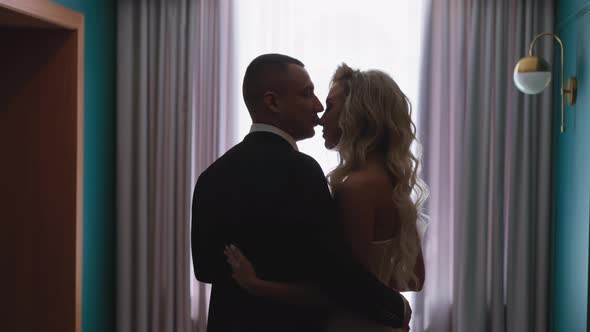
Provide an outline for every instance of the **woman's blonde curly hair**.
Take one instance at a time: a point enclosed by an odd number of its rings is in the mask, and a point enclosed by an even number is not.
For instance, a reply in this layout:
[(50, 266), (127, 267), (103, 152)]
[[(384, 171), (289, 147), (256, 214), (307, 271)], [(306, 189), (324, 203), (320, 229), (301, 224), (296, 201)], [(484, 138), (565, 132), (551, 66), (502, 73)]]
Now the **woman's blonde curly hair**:
[(344, 86), (345, 102), (339, 118), (339, 126), (342, 131), (341, 138), (335, 148), (339, 153), (339, 165), (328, 174), (328, 181), (335, 192), (350, 173), (363, 168), (370, 153), (382, 154), (385, 159), (388, 172), (394, 188), (392, 198), (398, 211), (400, 226), (398, 239), (399, 249), (392, 258), (395, 262), (392, 276), (396, 278), (397, 284), (406, 287), (411, 280), (418, 281), (414, 271), (414, 267), (419, 250), (419, 244), (416, 226), (418, 222), (423, 221), (425, 217), (420, 209), (428, 194), (428, 187), (419, 176), (420, 156), (412, 151), (412, 143), (418, 152), (421, 149), (416, 136), (416, 128), (411, 117), (411, 105), (409, 100), (396, 83), (388, 74), (377, 70), (360, 71), (354, 70), (344, 63), (337, 68), (331, 82), (332, 86), (336, 82)]

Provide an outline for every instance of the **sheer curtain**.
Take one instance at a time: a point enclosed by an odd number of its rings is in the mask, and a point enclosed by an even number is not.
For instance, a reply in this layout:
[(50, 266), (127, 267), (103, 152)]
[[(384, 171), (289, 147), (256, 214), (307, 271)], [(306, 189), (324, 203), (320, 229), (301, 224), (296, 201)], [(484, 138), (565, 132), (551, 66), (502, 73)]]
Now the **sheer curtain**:
[(190, 208), (190, 169), (192, 80), (189, 73), (193, 72), (195, 7), (192, 0), (164, 0), (142, 1), (122, 0), (117, 3), (118, 20), (117, 29), (117, 249), (117, 331), (128, 332), (187, 332), (190, 328), (189, 265), (190, 233), (188, 224)]
[[(527, 98), (517, 91), (512, 81), (512, 71), (517, 60), (527, 53), (530, 41), (538, 32), (553, 31), (553, 0), (548, 0), (432, 0), (427, 3), (428, 12), (422, 63), (419, 130), (424, 149), (424, 176), (431, 189), (428, 210), (432, 220), (425, 241), (426, 281), (424, 291), (416, 295), (413, 318), (413, 329), (421, 331), (548, 331), (548, 321), (550, 220), (551, 92)], [(552, 55), (552, 41), (540, 41), (536, 50), (539, 54)]]
[[(237, 141), (236, 118), (234, 109), (237, 102), (234, 91), (236, 75), (234, 49), (234, 10), (231, 0), (196, 0), (196, 30), (195, 43), (199, 49), (195, 55), (194, 86), (193, 123), (191, 177), (191, 190), (195, 185), (197, 176)], [(207, 319), (210, 285), (198, 282), (194, 275), (191, 257), (190, 284), (192, 332), (205, 332)]]

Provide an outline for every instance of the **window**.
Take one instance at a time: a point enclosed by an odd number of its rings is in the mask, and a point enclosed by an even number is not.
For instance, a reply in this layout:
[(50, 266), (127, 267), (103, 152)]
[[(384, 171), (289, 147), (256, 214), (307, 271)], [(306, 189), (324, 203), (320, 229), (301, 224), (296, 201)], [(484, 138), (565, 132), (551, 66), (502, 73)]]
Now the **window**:
[[(316, 94), (324, 104), (330, 80), (339, 63), (345, 62), (353, 68), (366, 69), (380, 69), (390, 74), (409, 98), (415, 111), (417, 105), (422, 19), (423, 0), (360, 0), (233, 0), (235, 17), (234, 26), (235, 81), (230, 83), (229, 92), (233, 99), (232, 105), (237, 105), (237, 134), (228, 136), (236, 137), (239, 142), (248, 133), (251, 121), (241, 97), (241, 84), (246, 67), (253, 58), (264, 53), (283, 53), (299, 59), (304, 63), (316, 88)], [(300, 150), (314, 157), (326, 174), (338, 164), (337, 154), (324, 148), (320, 127), (316, 127), (315, 137), (298, 143)], [(192, 315), (195, 320), (195, 327), (204, 328), (210, 286), (198, 283), (191, 275), (193, 310)], [(413, 294), (409, 293), (405, 296), (411, 301)], [(413, 112), (415, 119), (418, 112)], [(238, 142), (227, 142), (232, 145)]]
[[(316, 94), (324, 105), (331, 77), (339, 64), (345, 62), (353, 68), (365, 69), (380, 69), (391, 75), (412, 102), (414, 120), (416, 123), (423, 15), (423, 1), (387, 0), (280, 0), (235, 0), (236, 42), (237, 67), (240, 78), (234, 91), (241, 93), (241, 79), (249, 62), (257, 56), (266, 53), (283, 53), (299, 59), (305, 64), (316, 89)], [(338, 164), (337, 153), (324, 149), (321, 127), (317, 126), (315, 137), (298, 143), (299, 149), (317, 160), (326, 174)], [(240, 102), (237, 127), (239, 131), (237, 136), (240, 140), (248, 133), (251, 121), (245, 106)], [(413, 293), (405, 293), (406, 298), (412, 303)], [(235, 97), (241, 101), (241, 94)]]
[[(297, 58), (304, 63), (316, 88), (316, 94), (324, 104), (328, 91), (328, 86), (332, 75), (339, 64), (345, 62), (353, 68), (366, 69), (380, 69), (390, 74), (396, 81), (412, 102), (413, 108), (417, 109), (416, 104), (418, 88), (422, 19), (422, 1), (386, 0), (367, 0), (363, 1), (349, 0), (235, 0), (236, 40), (237, 67), (239, 80), (233, 90), (240, 94), (235, 96), (239, 102), (238, 118), (239, 141), (247, 134), (251, 123), (247, 110), (241, 101), (241, 79), (249, 62), (257, 56), (264, 53), (283, 53)], [(321, 134), (321, 128), (317, 126), (315, 137), (298, 143), (301, 151), (310, 155), (318, 161), (326, 174), (338, 164), (337, 153), (325, 150)]]

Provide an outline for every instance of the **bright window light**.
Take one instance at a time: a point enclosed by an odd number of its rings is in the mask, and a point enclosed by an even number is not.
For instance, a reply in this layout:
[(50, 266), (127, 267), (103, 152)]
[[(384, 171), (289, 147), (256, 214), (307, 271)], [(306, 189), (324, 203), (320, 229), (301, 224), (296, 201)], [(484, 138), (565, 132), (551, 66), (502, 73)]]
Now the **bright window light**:
[[(418, 87), (423, 4), (423, 0), (366, 0), (362, 1), (344, 0), (235, 0), (237, 69), (239, 74), (235, 89), (240, 107), (238, 111), (238, 139), (241, 140), (248, 132), (251, 122), (247, 111), (241, 100), (241, 83), (246, 67), (253, 58), (264, 53), (281, 53), (295, 57), (304, 63), (316, 88), (316, 94), (324, 104), (330, 79), (339, 64), (345, 62), (353, 68), (366, 69), (380, 69), (390, 74), (409, 98), (412, 103), (415, 116)], [(321, 127), (316, 127), (316, 135), (312, 138), (298, 143), (300, 150), (316, 158), (326, 174), (338, 164), (337, 153), (325, 150), (321, 133)]]

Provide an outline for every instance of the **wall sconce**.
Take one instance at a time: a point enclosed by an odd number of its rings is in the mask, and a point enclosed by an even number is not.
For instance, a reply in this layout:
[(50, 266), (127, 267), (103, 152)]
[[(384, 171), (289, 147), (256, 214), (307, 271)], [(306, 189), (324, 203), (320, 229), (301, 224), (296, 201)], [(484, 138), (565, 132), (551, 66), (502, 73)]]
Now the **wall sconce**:
[(551, 81), (551, 67), (543, 58), (533, 55), (533, 48), (536, 42), (540, 37), (548, 35), (551, 36), (558, 42), (561, 49), (561, 118), (562, 122), (561, 127), (561, 132), (565, 132), (565, 95), (567, 95), (568, 104), (572, 105), (576, 103), (577, 85), (577, 81), (575, 77), (568, 78), (568, 82), (567, 89), (564, 88), (565, 84), (564, 73), (564, 49), (562, 41), (556, 34), (549, 32), (544, 32), (535, 36), (530, 45), (529, 50), (529, 55), (519, 60), (515, 67), (513, 77), (515, 84), (520, 91), (527, 94), (537, 94), (544, 90)]

